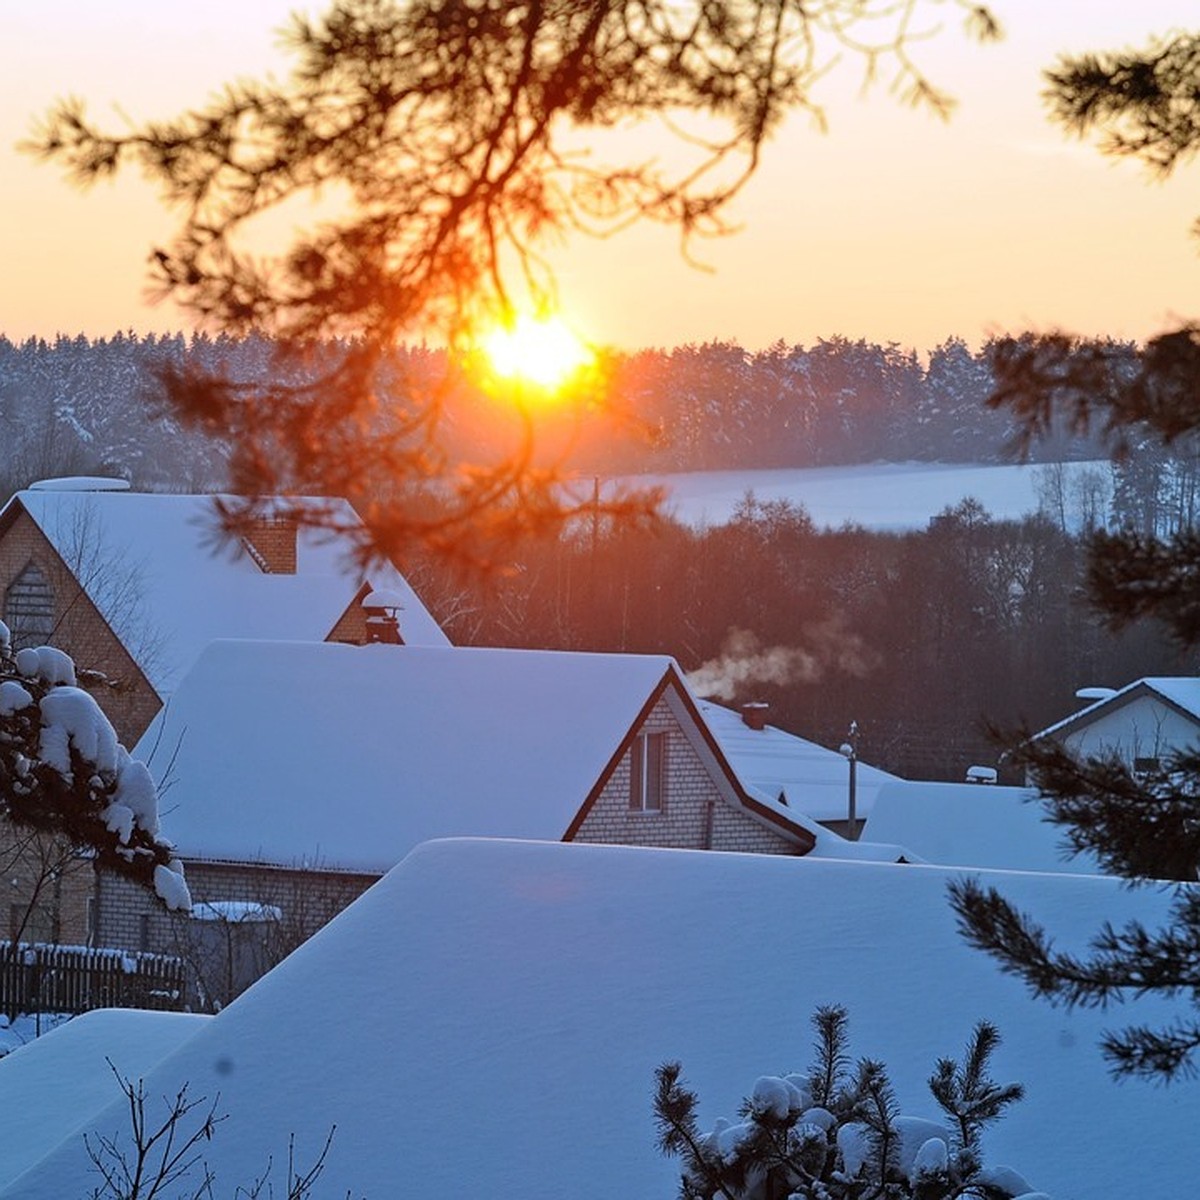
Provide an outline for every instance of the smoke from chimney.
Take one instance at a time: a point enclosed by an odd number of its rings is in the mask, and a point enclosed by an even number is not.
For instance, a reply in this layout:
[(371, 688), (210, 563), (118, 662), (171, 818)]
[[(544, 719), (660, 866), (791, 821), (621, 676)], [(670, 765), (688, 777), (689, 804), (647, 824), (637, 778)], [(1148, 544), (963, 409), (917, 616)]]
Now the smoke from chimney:
[(687, 675), (688, 684), (698, 696), (731, 702), (742, 691), (766, 684), (785, 685), (818, 682), (830, 669), (856, 676), (866, 675), (879, 661), (879, 655), (868, 648), (861, 638), (844, 630), (838, 618), (817, 625), (805, 627), (802, 634), (807, 644), (804, 648), (780, 646), (765, 647), (752, 631), (735, 628), (729, 630), (719, 655)]

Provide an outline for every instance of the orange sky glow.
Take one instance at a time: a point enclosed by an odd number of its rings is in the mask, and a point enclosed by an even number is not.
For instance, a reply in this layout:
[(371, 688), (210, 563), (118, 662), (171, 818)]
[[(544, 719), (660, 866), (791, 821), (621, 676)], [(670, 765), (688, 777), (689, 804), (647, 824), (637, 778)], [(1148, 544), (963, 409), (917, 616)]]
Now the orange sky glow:
[[(842, 335), (926, 350), (955, 335), (975, 344), (992, 334), (1058, 328), (1141, 340), (1177, 320), (1200, 315), (1200, 245), (1188, 232), (1200, 212), (1196, 167), (1156, 184), (1137, 165), (1111, 162), (1047, 123), (1040, 101), (1040, 73), (1060, 51), (1119, 46), (1182, 26), (1195, 16), (1195, 5), (1178, 0), (1057, 0), (994, 0), (1008, 35), (1000, 45), (980, 46), (961, 37), (951, 8), (943, 34), (919, 47), (920, 62), (961, 102), (951, 123), (902, 106), (887, 94), (886, 77), (864, 97), (859, 66), (848, 59), (820, 85), (830, 130), (822, 135), (800, 114), (775, 136), (760, 170), (731, 213), (741, 232), (693, 248), (708, 270), (688, 265), (672, 232), (648, 224), (602, 242), (579, 238), (551, 250), (564, 312), (589, 341), (632, 349), (730, 338), (750, 348)], [(76, 95), (104, 122), (169, 116), (204, 99), (231, 78), (285, 70), (274, 34), (296, 4), (283, 0), (217, 0), (181, 9), (152, 0), (62, 0), (51, 6), (18, 5), (4, 15), (10, 58), (0, 86), (0, 334), (12, 339), (188, 329), (186, 313), (146, 303), (144, 268), (150, 247), (169, 238), (172, 221), (149, 186), (133, 175), (81, 194), (59, 172), (15, 151), (34, 119), (60, 97)]]

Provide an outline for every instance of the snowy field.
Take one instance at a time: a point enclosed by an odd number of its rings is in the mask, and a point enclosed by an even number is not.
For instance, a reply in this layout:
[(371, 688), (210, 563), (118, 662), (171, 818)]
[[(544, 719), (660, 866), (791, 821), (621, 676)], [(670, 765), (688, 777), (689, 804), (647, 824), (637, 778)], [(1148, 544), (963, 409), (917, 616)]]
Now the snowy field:
[[(818, 526), (835, 528), (849, 523), (880, 531), (900, 531), (924, 528), (932, 516), (970, 496), (979, 500), (994, 518), (1018, 519), (1038, 509), (1036, 482), (1044, 468), (1038, 465), (900, 464), (881, 463), (823, 468), (703, 472), (669, 475), (628, 477), (620, 482), (635, 486), (664, 485), (670, 492), (666, 511), (682, 523), (695, 526), (724, 524), (748, 490), (760, 501), (787, 500), (804, 506)], [(1067, 488), (1073, 476), (1098, 464), (1085, 462), (1065, 464)], [(1107, 461), (1098, 465), (1107, 473)]]

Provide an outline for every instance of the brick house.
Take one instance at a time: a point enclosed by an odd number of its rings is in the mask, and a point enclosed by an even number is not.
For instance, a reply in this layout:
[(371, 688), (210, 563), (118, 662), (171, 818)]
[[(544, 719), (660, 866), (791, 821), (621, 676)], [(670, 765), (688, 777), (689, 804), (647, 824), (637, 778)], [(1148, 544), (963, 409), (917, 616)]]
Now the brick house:
[[(272, 938), (285, 950), (309, 935), (423, 841), (452, 836), (504, 837), (802, 855), (831, 835), (793, 809), (746, 786), (734, 771), (672, 659), (658, 656), (435, 647), (218, 641), (208, 646), (135, 750), (160, 781), (164, 831), (176, 842), (196, 905), (233, 913), (239, 928), (221, 927), (249, 962), (254, 956), (245, 946), (256, 942), (264, 967), (275, 957)], [(124, 881), (103, 877), (96, 900), (98, 944), (192, 955), (188, 943), (208, 936), (193, 919), (172, 917)]]
[[(120, 481), (86, 479), (48, 480), (16, 494), (0, 512), (0, 617), (10, 626), (15, 646), (51, 643), (71, 653), (79, 666), (103, 677), (91, 686), (125, 745), (133, 745), (207, 643), (219, 637), (275, 638), (362, 643), (371, 639), (372, 612), (362, 602), (383, 593), (397, 613), (403, 642), (447, 646), (449, 641), (402, 576), (386, 564), (367, 577), (348, 557), (346, 541), (300, 528), (283, 501), (278, 512), (229, 545), (218, 544), (211, 496), (133, 493)], [(347, 523), (356, 519), (348, 503), (344, 505)]]
[[(402, 641), (445, 646), (449, 642), (402, 576), (390, 566), (373, 570), (369, 579), (352, 563), (337, 540), (301, 530), (285, 507), (230, 546), (217, 545), (211, 496), (134, 493), (121, 480), (83, 479), (48, 480), (12, 497), (0, 513), (0, 616), (10, 628), (15, 648), (48, 643), (68, 651), (81, 669), (80, 684), (90, 689), (128, 747), (138, 740), (204, 646), (215, 637), (289, 637), (357, 643), (373, 640), (381, 620), (396, 612)], [(27, 934), (78, 944), (89, 939), (100, 889), (86, 860), (73, 859), (39, 892)], [(10, 895), (2, 939), (26, 909), (47, 847), (20, 849), (15, 830), (0, 827), (0, 859)], [(346, 520), (356, 519), (346, 504)]]

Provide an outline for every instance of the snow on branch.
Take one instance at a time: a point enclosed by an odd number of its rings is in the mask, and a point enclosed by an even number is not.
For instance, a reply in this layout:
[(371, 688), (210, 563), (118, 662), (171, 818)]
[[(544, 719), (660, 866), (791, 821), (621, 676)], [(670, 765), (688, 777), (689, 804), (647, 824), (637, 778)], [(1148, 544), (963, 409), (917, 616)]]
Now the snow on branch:
[(0, 621), (0, 813), (19, 826), (60, 836), (76, 847), (94, 853), (101, 864), (153, 891), (170, 910), (190, 910), (191, 902), (181, 863), (175, 858), (171, 844), (160, 836), (157, 791), (145, 764), (133, 760), (119, 741), (110, 721), (90, 694), (76, 686), (75, 663), (63, 650), (45, 646), (12, 652), (9, 630)]

